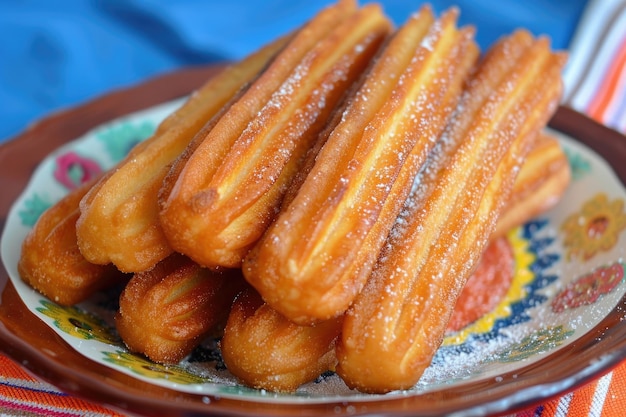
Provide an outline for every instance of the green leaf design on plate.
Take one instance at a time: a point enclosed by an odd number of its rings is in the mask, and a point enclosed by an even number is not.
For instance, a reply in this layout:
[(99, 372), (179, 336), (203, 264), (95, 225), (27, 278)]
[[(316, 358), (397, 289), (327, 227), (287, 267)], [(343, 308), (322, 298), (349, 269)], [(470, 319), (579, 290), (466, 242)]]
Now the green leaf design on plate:
[(23, 225), (29, 227), (33, 227), (36, 222), (43, 212), (49, 208), (53, 204), (35, 192), (31, 197), (25, 200), (23, 209), (19, 211), (19, 216)]
[(113, 161), (117, 162), (123, 159), (136, 144), (148, 138), (154, 133), (156, 126), (153, 122), (148, 121), (144, 121), (137, 123), (133, 123), (126, 121), (109, 126), (110, 127), (96, 134), (96, 137), (103, 142), (106, 149)]
[(591, 165), (590, 161), (579, 153), (567, 148), (564, 148), (564, 151), (569, 162), (571, 168), (572, 178), (574, 180), (579, 180), (591, 172)]
[(507, 350), (498, 354), (496, 359), (502, 362), (514, 362), (523, 360), (535, 355), (551, 350), (559, 346), (570, 336), (574, 334), (574, 330), (566, 329), (563, 325), (559, 325), (539, 330), (525, 337), (518, 343), (514, 344)]

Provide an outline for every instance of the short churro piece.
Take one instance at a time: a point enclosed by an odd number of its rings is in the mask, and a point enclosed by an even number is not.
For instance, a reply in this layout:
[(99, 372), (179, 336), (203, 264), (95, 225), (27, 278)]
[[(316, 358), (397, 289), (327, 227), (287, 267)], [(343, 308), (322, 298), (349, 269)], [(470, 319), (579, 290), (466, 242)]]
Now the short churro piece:
[(545, 212), (556, 205), (569, 185), (571, 178), (571, 169), (566, 155), (557, 139), (545, 133), (541, 133), (536, 144), (525, 159), (512, 191), (511, 197), (499, 218), (496, 230), (493, 237), (496, 238), (505, 234), (514, 227), (520, 225), (541, 213)]
[(18, 268), (21, 278), (31, 286), (56, 303), (63, 305), (73, 305), (84, 300), (97, 291), (121, 282), (127, 278), (112, 265), (96, 265), (87, 261), (79, 250), (76, 238), (76, 224), (79, 214), (79, 202), (92, 185), (93, 181), (73, 190), (42, 214), (23, 242)]
[(251, 288), (238, 297), (233, 306), (220, 344), (223, 359), (230, 372), (247, 385), (255, 388), (281, 392), (294, 390), (302, 384), (312, 381), (325, 371), (333, 369), (336, 363), (335, 350), (335, 343), (341, 328), (341, 319), (333, 319), (314, 326), (300, 326), (291, 322), (264, 303), (256, 291)]
[(411, 187), (412, 179), (419, 169), (440, 133), (456, 103), (466, 77), (478, 54), (471, 29), (457, 30), (455, 9), (435, 21), (431, 9), (424, 7), (398, 31), (379, 57), (343, 113), (342, 117), (317, 156), (313, 167), (296, 194), (289, 197), (290, 204), (283, 206), (280, 215), (244, 262), (243, 268), (246, 278), (272, 307), (293, 321), (303, 324), (324, 320), (341, 315), (364, 284), (379, 251)]
[(499, 213), (509, 197), (518, 170), (537, 135), (557, 107), (562, 87), (560, 72), (564, 63), (563, 55), (551, 53), (546, 39), (535, 40), (526, 32), (519, 31), (493, 48), (470, 83), (456, 117), (452, 120), (424, 170), (417, 176), (414, 190), (367, 284), (345, 316), (342, 335), (337, 347), (338, 373), (349, 386), (367, 392), (380, 393), (412, 387), (417, 382), (441, 343), (458, 295), (479, 259), (494, 230)]
[(245, 287), (245, 281), (239, 271), (235, 270), (214, 271), (203, 268), (183, 255), (174, 253), (159, 263), (150, 271), (135, 274), (121, 294), (119, 311), (115, 318), (116, 326), (121, 337), (131, 351), (140, 353), (159, 363), (177, 363), (188, 354), (209, 334), (225, 322), (235, 295)]
[(193, 137), (221, 108), (233, 96), (258, 73), (284, 44), (287, 39), (280, 39), (240, 62), (226, 68), (210, 80), (190, 97), (183, 106), (163, 121), (153, 136), (132, 149), (127, 157), (99, 181), (81, 202), (81, 212), (77, 227), (77, 233), (80, 250), (90, 262), (100, 264), (113, 263), (124, 272), (135, 272), (149, 269), (172, 252), (159, 224), (157, 196), (158, 191), (172, 161), (182, 152)]
[(161, 221), (169, 241), (174, 249), (189, 256), (202, 265), (238, 267), (251, 246), (258, 240), (274, 217), (286, 190), (299, 167), (307, 150), (311, 147), (347, 88), (356, 81), (388, 34), (391, 24), (376, 4), (347, 12), (351, 3), (343, 2), (321, 13), (299, 32), (261, 76), (248, 90), (221, 118), (189, 157), (179, 173), (175, 185), (162, 195)]

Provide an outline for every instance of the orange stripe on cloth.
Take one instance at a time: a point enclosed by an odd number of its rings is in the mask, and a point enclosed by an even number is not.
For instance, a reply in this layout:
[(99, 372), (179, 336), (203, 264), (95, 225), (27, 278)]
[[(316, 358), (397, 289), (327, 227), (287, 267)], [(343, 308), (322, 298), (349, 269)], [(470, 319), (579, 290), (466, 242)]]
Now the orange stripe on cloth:
[(618, 50), (615, 58), (610, 64), (606, 73), (605, 81), (600, 87), (590, 103), (586, 113), (594, 119), (602, 123), (606, 122), (605, 118), (605, 114), (610, 104), (614, 98), (617, 99), (617, 87), (623, 74), (626, 74), (626, 38), (624, 38)]
[[(554, 400), (550, 401), (543, 405), (534, 409), (533, 415), (537, 417), (593, 417), (597, 416), (608, 417), (619, 417), (624, 416), (624, 410), (626, 410), (626, 395), (622, 393), (626, 392), (626, 362), (603, 377), (578, 389), (578, 390)], [(517, 417), (522, 417), (519, 413)]]
[(573, 393), (572, 393), (559, 397), (560, 398), (547, 402), (541, 406), (534, 409), (533, 417), (562, 417), (567, 416), (568, 411), (571, 400)]
[(622, 417), (626, 408), (626, 361), (612, 371), (600, 378), (572, 392), (538, 406), (516, 413), (515, 417), (614, 417)]
[[(595, 391), (598, 382), (596, 381), (586, 385), (571, 393), (550, 401), (534, 409), (532, 416), (539, 417), (588, 417), (592, 416), (591, 412), (591, 406)], [(525, 417), (530, 414), (522, 415), (519, 414), (515, 417)]]
[(599, 384), (599, 380), (596, 380), (582, 387), (574, 392), (568, 408), (567, 417), (587, 417), (591, 416), (592, 405), (597, 388)]
[(601, 416), (623, 416), (626, 410), (626, 362), (621, 364), (621, 365), (614, 369), (612, 378), (607, 395), (604, 402), (604, 405)]
[(37, 381), (33, 377), (14, 362), (5, 356), (0, 354), (0, 367), (1, 371), (0, 374), (0, 378), (4, 377), (24, 379), (30, 381)]
[(12, 415), (19, 415), (62, 416), (66, 417), (87, 415), (92, 416), (123, 417), (123, 415), (114, 411), (101, 406), (62, 392), (53, 386), (33, 377), (16, 363), (0, 354), (0, 413)]

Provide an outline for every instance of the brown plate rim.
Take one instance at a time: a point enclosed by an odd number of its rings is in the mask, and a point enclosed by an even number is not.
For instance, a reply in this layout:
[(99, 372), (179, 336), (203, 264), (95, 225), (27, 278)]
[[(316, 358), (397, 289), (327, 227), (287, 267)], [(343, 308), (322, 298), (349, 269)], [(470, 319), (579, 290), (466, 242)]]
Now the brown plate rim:
[[(626, 357), (626, 295), (600, 323), (578, 340), (544, 359), (515, 372), (501, 375), (498, 381), (490, 380), (478, 381), (432, 392), (399, 398), (359, 402), (287, 404), (210, 397), (178, 392), (141, 381), (91, 361), (68, 345), (46, 325), (28, 311), (10, 281), (6, 270), (3, 266), (0, 270), (0, 350), (40, 378), (71, 394), (119, 410), (145, 415), (218, 415), (305, 416), (374, 414), (392, 416), (433, 416), (463, 411), (472, 415), (508, 413), (538, 404), (579, 387), (611, 370)], [(86, 133), (94, 127), (118, 117), (187, 95), (220, 69), (219, 65), (183, 69), (156, 77), (140, 84), (109, 93), (84, 104), (55, 113), (34, 124), (12, 139), (0, 145), (0, 180), (2, 187), (0, 198), (0, 230), (4, 229), (10, 207), (25, 187), (38, 163), (57, 147)], [(567, 107), (560, 107), (550, 123), (551, 127), (566, 134), (597, 152), (612, 168), (622, 184), (626, 187), (626, 137)]]

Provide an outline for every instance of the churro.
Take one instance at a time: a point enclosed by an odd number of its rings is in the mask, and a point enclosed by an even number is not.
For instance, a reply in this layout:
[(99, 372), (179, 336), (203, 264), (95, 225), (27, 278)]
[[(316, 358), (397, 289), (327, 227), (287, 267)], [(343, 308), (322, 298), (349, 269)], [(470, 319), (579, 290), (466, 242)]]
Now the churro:
[(526, 157), (512, 191), (512, 195), (498, 219), (498, 223), (493, 238), (505, 235), (511, 229), (548, 210), (556, 205), (569, 185), (571, 178), (571, 169), (566, 155), (557, 139), (547, 134), (542, 132), (533, 148)]
[(158, 216), (158, 191), (173, 159), (177, 158), (197, 132), (241, 89), (256, 76), (288, 39), (284, 38), (276, 41), (245, 59), (226, 68), (209, 80), (186, 101), (182, 106), (163, 121), (153, 136), (137, 145), (122, 161), (93, 186), (80, 205), (81, 212), (77, 226), (78, 243), (83, 256), (91, 262), (97, 264), (113, 263), (123, 272), (135, 272), (147, 270), (173, 252), (162, 230)]
[(289, 321), (265, 303), (254, 289), (250, 288), (237, 298), (232, 308), (220, 345), (223, 359), (230, 372), (246, 385), (260, 389), (283, 392), (293, 391), (302, 384), (312, 381), (324, 372), (333, 369), (336, 363), (335, 344), (341, 328), (341, 318), (334, 319), (312, 326), (301, 326)]
[(93, 180), (71, 191), (42, 214), (23, 242), (18, 267), (19, 274), (24, 281), (50, 299), (62, 305), (73, 305), (86, 299), (97, 291), (124, 281), (127, 277), (111, 265), (96, 265), (87, 261), (79, 250), (76, 237), (76, 223), (79, 216), (79, 202), (93, 184)]
[(453, 9), (436, 21), (430, 8), (424, 7), (404, 24), (383, 51), (343, 113), (341, 119), (324, 143), (309, 174), (262, 239), (252, 250), (243, 263), (244, 276), (271, 306), (291, 320), (303, 324), (309, 324), (341, 315), (361, 289), (384, 241), (411, 187), (412, 180), (438, 137), (458, 99), (464, 82), (479, 53), (473, 39), (473, 28), (456, 29), (457, 10)]
[(518, 31), (492, 48), (469, 84), (458, 111), (429, 160), (428, 167), (417, 176), (414, 189), (366, 285), (345, 316), (341, 339), (337, 344), (338, 373), (349, 386), (366, 392), (381, 393), (414, 386), (432, 359), (442, 340), (458, 295), (479, 259), (494, 230), (498, 216), (509, 196), (518, 171), (536, 136), (556, 109), (562, 89), (560, 74), (564, 61), (563, 55), (551, 53), (547, 39), (534, 40), (526, 31)]
[(140, 353), (159, 363), (177, 363), (187, 355), (211, 332), (217, 332), (225, 322), (235, 295), (245, 287), (245, 282), (239, 270), (227, 270), (217, 271), (203, 268), (183, 255), (174, 253), (159, 263), (149, 271), (135, 274), (126, 286), (120, 297), (119, 310), (115, 318), (116, 328), (130, 351)]
[(189, 256), (202, 265), (238, 267), (251, 246), (259, 239), (275, 215), (286, 190), (302, 162), (304, 155), (312, 145), (346, 90), (358, 78), (388, 34), (391, 24), (376, 4), (357, 9), (353, 3), (344, 1), (322, 12), (300, 31), (245, 94), (226, 112), (192, 153), (180, 171), (174, 185), (162, 197), (161, 221), (169, 241), (174, 249)]

